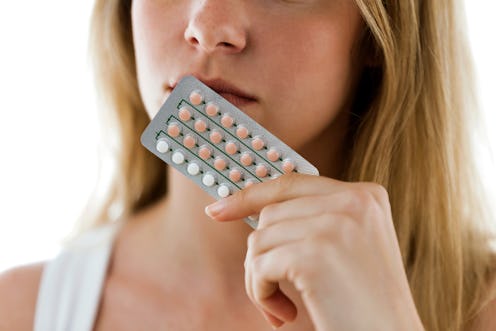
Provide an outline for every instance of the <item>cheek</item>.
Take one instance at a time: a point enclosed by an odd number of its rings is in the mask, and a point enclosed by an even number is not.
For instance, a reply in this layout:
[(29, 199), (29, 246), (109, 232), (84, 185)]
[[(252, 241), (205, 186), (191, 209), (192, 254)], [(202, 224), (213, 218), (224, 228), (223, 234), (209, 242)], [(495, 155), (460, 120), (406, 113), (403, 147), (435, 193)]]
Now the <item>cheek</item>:
[[(271, 91), (279, 91), (268, 98), (268, 108), (274, 110), (269, 113), (268, 123), (274, 123), (272, 130), (282, 138), (290, 147), (297, 148), (316, 137), (332, 122), (341, 111), (346, 111), (351, 95), (358, 66), (354, 63), (351, 52), (355, 37), (354, 30), (344, 33), (334, 26), (315, 26), (303, 33), (296, 30), (289, 39), (293, 41), (293, 45), (286, 46), (292, 51), (272, 58), (274, 68), (280, 68), (277, 73), (272, 72), (272, 77), (280, 77), (274, 81)], [(277, 55), (277, 50), (272, 53)]]
[(286, 68), (275, 82), (276, 86), (270, 90), (279, 92), (273, 93), (273, 98), (268, 98), (268, 109), (278, 109), (269, 113), (273, 118), (267, 119), (267, 123), (278, 123), (274, 129), (282, 134), (291, 132), (287, 139), (287, 143), (294, 148), (319, 135), (333, 120), (341, 111), (345, 111), (349, 104), (355, 74), (349, 51), (335, 47), (307, 47), (305, 52), (293, 54), (296, 58), (290, 57)]
[(136, 66), (139, 88), (145, 106), (150, 117), (154, 116), (162, 103), (164, 95), (162, 89), (164, 83), (163, 78), (163, 74), (169, 63), (168, 49), (167, 45), (169, 44), (174, 32), (169, 27), (178, 26), (177, 17), (172, 14), (177, 10), (168, 3), (165, 9), (167, 1), (145, 0), (134, 0), (131, 13), (133, 28), (133, 36)]

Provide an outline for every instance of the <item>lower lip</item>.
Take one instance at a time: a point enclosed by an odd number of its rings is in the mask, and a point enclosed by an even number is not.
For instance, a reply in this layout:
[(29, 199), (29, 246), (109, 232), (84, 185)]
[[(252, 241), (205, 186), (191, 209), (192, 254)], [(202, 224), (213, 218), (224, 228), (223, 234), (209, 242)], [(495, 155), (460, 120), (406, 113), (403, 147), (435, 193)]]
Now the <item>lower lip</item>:
[(250, 105), (256, 102), (256, 100), (255, 99), (247, 98), (234, 94), (228, 93), (219, 93), (221, 96), (234, 105), (239, 108)]

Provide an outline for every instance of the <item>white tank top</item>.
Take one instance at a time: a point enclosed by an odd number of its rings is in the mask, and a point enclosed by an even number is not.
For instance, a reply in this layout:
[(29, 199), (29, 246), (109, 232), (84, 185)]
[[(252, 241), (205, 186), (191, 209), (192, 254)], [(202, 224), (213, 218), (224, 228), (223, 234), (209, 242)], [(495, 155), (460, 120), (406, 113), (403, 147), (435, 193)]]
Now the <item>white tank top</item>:
[(62, 250), (55, 258), (46, 264), (41, 278), (37, 301), (34, 322), (34, 331), (91, 331), (94, 325), (105, 280), (109, 260), (115, 235), (120, 227), (121, 223), (111, 223), (94, 229), (84, 234)]

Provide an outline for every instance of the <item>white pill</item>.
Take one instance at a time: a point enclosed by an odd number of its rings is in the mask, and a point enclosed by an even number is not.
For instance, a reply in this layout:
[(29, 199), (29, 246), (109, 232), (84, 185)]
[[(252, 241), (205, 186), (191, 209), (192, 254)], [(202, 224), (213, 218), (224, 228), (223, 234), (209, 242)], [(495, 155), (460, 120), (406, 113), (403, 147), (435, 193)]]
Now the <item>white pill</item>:
[(163, 138), (162, 138), (158, 140), (156, 146), (157, 151), (161, 153), (165, 153), (169, 151), (169, 143), (167, 139)]
[(254, 214), (249, 216), (248, 217), (248, 218), (250, 221), (257, 222), (259, 221), (259, 214)]
[(228, 197), (230, 194), (230, 190), (228, 186), (223, 184), (218, 187), (217, 192), (219, 196), (219, 197), (224, 198)]
[(200, 168), (198, 164), (196, 163), (190, 163), (187, 168), (187, 172), (191, 175), (195, 176), (199, 174), (200, 172)]
[(181, 151), (177, 151), (173, 153), (172, 158), (173, 163), (178, 164), (180, 164), (184, 163), (185, 159), (185, 158), (184, 154)]
[(203, 184), (209, 187), (213, 186), (215, 183), (215, 178), (212, 174), (208, 173), (203, 176), (202, 181)]

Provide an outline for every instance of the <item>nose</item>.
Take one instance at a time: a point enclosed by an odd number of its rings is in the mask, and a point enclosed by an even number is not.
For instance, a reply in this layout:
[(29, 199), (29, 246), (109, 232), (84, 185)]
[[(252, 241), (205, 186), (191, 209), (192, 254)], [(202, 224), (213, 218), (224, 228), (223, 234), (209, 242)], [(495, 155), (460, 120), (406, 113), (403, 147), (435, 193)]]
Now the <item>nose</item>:
[(205, 0), (203, 1), (198, 1), (196, 7), (192, 9), (191, 14), (184, 36), (187, 43), (199, 50), (210, 54), (218, 51), (231, 54), (241, 52), (246, 47), (247, 41), (247, 32), (243, 22), (243, 9), (240, 1), (226, 0)]

